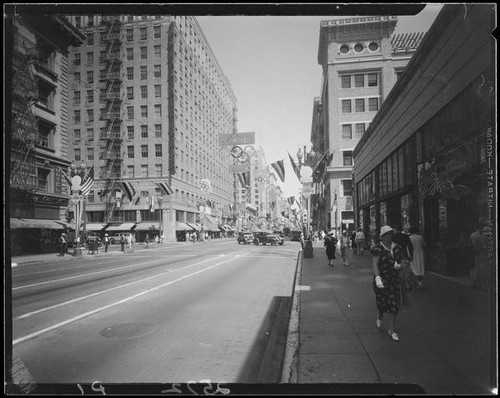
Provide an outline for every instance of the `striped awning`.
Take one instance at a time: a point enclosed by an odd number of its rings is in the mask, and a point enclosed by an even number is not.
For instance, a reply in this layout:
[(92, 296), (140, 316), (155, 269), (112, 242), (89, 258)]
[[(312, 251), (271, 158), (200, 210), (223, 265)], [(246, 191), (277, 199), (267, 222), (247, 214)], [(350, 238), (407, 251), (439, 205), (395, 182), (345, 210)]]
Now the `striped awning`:
[(193, 229), (197, 231), (200, 231), (201, 229), (201, 225), (196, 223), (187, 223), (187, 225), (188, 225)]
[(100, 231), (104, 229), (105, 229), (106, 225), (107, 224), (99, 223), (90, 223), (85, 226), (86, 231)]
[(144, 231), (155, 230), (159, 231), (159, 222), (141, 222), (139, 223), (138, 223), (136, 228), (134, 229), (137, 231)]
[(115, 225), (111, 225), (105, 229), (107, 230), (105, 231), (129, 231), (133, 229), (136, 225), (136, 223), (121, 223), (123, 224)]
[(187, 224), (182, 222), (176, 222), (176, 230), (179, 231), (190, 231), (194, 229)]
[(227, 232), (227, 230), (226, 226), (222, 225), (219, 225), (219, 229), (224, 232)]

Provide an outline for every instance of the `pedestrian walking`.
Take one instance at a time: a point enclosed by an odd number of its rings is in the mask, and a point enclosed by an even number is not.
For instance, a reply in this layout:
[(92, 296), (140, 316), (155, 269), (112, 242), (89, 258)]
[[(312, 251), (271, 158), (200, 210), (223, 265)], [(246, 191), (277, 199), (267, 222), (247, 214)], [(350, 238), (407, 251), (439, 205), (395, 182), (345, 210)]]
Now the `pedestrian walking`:
[(348, 258), (350, 246), (350, 239), (348, 236), (347, 231), (343, 231), (342, 236), (340, 238), (340, 248), (344, 266), (348, 266)]
[(471, 274), (473, 281), (473, 287), (487, 292), (490, 278), (490, 270), (488, 266), (487, 246), (488, 242), (488, 238), (486, 234), (486, 227), (485, 223), (480, 223), (478, 229), (469, 236), (474, 258), (473, 268)]
[(144, 242), (146, 243), (146, 248), (150, 247), (149, 246), (150, 239), (149, 234), (146, 234)]
[(128, 234), (127, 239), (128, 248), (129, 252), (132, 252), (133, 248), (132, 234), (130, 234), (132, 233)]
[(160, 244), (163, 245), (165, 244), (165, 238), (163, 233), (162, 232), (160, 240)]
[(124, 246), (125, 248), (125, 243), (126, 241), (124, 235), (122, 234), (120, 239), (121, 251), (123, 252), (125, 251)]
[(110, 242), (107, 232), (104, 237), (104, 241), (105, 251), (106, 252), (108, 251), (108, 247), (109, 247)]
[(384, 314), (389, 313), (389, 326), (388, 333), (391, 339), (395, 341), (399, 341), (399, 337), (395, 329), (396, 317), (399, 311), (401, 299), (401, 281), (400, 272), (401, 266), (400, 262), (403, 257), (401, 247), (393, 242), (393, 228), (387, 225), (381, 228), (380, 233), (380, 242), (374, 246), (371, 252), (373, 256), (373, 271), (374, 275), (373, 286), (376, 298), (376, 302), (378, 313), (376, 323), (377, 327), (381, 328)]
[(354, 229), (353, 231), (350, 235), (350, 246), (354, 253), (357, 253), (357, 245), (355, 239), (356, 235), (356, 231)]
[(361, 257), (364, 257), (365, 240), (365, 236), (361, 228), (359, 228), (355, 236), (356, 245), (357, 249), (357, 253), (361, 255)]
[(67, 251), (67, 243), (66, 234), (64, 233), (62, 233), (59, 238), (59, 256), (62, 257), (64, 256)]
[(410, 230), (410, 235), (409, 237), (412, 244), (413, 250), (413, 257), (411, 263), (411, 268), (416, 277), (417, 281), (416, 288), (419, 289), (423, 287), (423, 282), (425, 271), (425, 250), (426, 244), (424, 238), (420, 234), (418, 228), (412, 227)]
[(410, 239), (408, 235), (404, 232), (402, 230), (400, 226), (395, 226), (393, 230), (394, 230), (393, 237), (393, 242), (399, 245), (402, 249), (403, 261), (405, 261), (409, 264), (412, 259), (413, 255), (413, 247)]
[(326, 254), (329, 261), (329, 266), (334, 266), (334, 261), (336, 252), (337, 244), (338, 241), (334, 234), (334, 230), (330, 230), (324, 239), (324, 245), (326, 248)]

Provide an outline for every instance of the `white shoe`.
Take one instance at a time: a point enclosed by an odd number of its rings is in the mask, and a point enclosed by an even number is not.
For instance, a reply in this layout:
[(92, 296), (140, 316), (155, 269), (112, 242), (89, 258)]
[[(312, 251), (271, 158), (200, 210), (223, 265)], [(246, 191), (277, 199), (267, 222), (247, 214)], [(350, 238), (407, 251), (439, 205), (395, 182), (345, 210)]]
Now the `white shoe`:
[(381, 320), (377, 318), (376, 322), (377, 328), (381, 328), (382, 326), (382, 320)]
[(399, 341), (399, 338), (397, 333), (395, 332), (391, 332), (393, 331), (389, 330), (388, 333), (390, 337), (393, 341)]

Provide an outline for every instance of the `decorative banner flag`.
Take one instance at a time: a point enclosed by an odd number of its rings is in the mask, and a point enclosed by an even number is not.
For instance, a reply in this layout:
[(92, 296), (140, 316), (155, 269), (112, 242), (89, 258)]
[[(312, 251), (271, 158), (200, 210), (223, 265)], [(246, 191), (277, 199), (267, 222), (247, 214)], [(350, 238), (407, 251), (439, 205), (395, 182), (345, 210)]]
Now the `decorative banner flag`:
[(155, 200), (156, 197), (155, 196), (151, 196), (150, 199), (150, 212), (154, 212)]
[(243, 172), (245, 173), (238, 173), (238, 176), (240, 183), (242, 187), (247, 187), (249, 186), (249, 182), (250, 178), (249, 177), (249, 173), (247, 172)]
[(130, 202), (132, 202), (136, 205), (138, 205), (140, 202), (141, 196), (139, 195), (137, 195), (133, 201)]
[(159, 186), (162, 193), (162, 194), (167, 195), (172, 195), (174, 192), (172, 188), (171, 188), (167, 183), (161, 182), (156, 184)]
[(89, 193), (94, 183), (94, 178), (93, 167), (91, 167), (91, 168), (87, 174), (85, 182), (81, 185), (81, 194), (85, 196)]
[(275, 170), (282, 182), (286, 181), (285, 180), (285, 174), (284, 161), (282, 160), (280, 160), (276, 162), (271, 164), (271, 165)]
[(288, 151), (289, 158), (293, 169), (296, 175), (300, 182), (301, 175), (300, 174), (300, 169), (295, 162), (289, 152)]
[(58, 167), (60, 171), (63, 175), (67, 181), (71, 189), (72, 184), (72, 180), (71, 179), (61, 168), (61, 167), (58, 166)]
[(123, 190), (125, 195), (131, 203), (136, 194), (135, 190), (130, 182), (122, 181), (120, 181), (120, 185), (122, 190)]
[(293, 196), (290, 197), (289, 196), (287, 200), (290, 206), (294, 204), (295, 200), (295, 197)]

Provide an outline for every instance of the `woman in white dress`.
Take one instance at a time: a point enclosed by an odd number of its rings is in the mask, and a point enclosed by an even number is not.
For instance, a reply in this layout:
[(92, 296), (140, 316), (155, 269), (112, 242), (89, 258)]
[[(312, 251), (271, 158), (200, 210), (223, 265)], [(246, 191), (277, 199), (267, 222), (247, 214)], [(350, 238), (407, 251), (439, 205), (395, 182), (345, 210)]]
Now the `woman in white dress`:
[(426, 244), (424, 239), (419, 233), (418, 229), (413, 226), (410, 230), (410, 234), (409, 238), (413, 246), (413, 259), (411, 262), (411, 267), (414, 273), (417, 278), (417, 288), (422, 288), (425, 271), (425, 250)]

